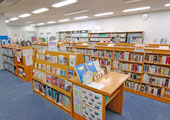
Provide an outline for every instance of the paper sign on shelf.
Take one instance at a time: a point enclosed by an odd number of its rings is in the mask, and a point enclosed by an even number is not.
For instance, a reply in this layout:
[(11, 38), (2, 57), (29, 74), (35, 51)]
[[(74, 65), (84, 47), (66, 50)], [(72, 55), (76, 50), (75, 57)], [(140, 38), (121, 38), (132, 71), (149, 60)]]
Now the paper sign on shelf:
[(138, 52), (144, 52), (144, 49), (142, 48), (135, 48), (135, 50), (133, 51)]
[(159, 49), (169, 49), (169, 46), (159, 46)]
[(108, 44), (109, 47), (113, 47), (115, 44), (113, 42), (112, 44)]
[(23, 56), (32, 56), (33, 54), (33, 49), (24, 49), (23, 52)]

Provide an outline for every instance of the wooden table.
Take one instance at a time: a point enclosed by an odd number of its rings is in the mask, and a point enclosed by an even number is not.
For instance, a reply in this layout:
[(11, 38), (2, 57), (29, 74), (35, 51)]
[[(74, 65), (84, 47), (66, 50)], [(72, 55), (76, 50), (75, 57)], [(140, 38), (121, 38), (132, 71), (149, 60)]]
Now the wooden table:
[[(79, 82), (79, 81), (78, 77), (75, 77), (70, 80), (73, 84), (74, 85), (87, 89), (96, 93), (100, 94), (104, 96), (103, 98), (102, 116), (102, 120), (105, 120), (105, 112), (107, 107), (108, 109), (116, 112), (120, 114), (122, 114), (123, 100), (123, 87), (124, 83), (129, 77), (129, 75), (122, 74), (114, 72), (109, 72), (111, 73), (107, 74), (93, 82), (99, 83), (104, 85), (104, 87), (103, 88), (99, 90), (88, 86), (86, 86)], [(74, 112), (73, 116), (74, 118), (74, 120), (87, 120), (84, 117)], [(105, 96), (108, 96), (109, 98), (110, 99), (106, 102), (105, 103), (106, 98)]]

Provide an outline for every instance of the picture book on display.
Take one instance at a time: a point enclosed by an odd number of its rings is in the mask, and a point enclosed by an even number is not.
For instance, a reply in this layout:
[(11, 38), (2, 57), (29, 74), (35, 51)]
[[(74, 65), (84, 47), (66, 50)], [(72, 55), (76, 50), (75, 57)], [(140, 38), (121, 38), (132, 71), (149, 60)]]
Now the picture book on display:
[(69, 66), (74, 67), (75, 65), (76, 60), (76, 56), (74, 55), (70, 55), (69, 58)]
[(93, 61), (89, 61), (85, 62), (85, 64), (88, 70), (94, 74), (97, 72), (94, 64)]
[(81, 65), (76, 65), (75, 68), (77, 75), (81, 83), (83, 83), (83, 76), (87, 71), (87, 70), (84, 64), (79, 64)]

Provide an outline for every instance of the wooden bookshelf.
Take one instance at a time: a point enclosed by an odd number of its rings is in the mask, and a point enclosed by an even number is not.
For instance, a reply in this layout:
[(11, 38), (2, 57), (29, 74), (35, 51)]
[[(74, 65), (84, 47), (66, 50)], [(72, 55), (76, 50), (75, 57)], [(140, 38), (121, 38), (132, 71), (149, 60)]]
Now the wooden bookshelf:
[[(58, 52), (50, 51), (46, 50), (42, 52), (40, 49), (35, 49), (34, 58), (34, 63), (32, 81), (33, 91), (48, 101), (67, 113), (71, 116), (73, 117), (73, 88), (72, 83), (68, 80), (70, 79), (69, 70), (73, 71), (72, 72), (72, 77), (76, 75), (75, 69), (74, 66), (70, 66), (70, 59), (71, 61), (70, 55), (74, 56), (75, 57), (74, 61), (74, 65), (82, 64), (84, 62), (82, 54), (73, 53), (65, 52)], [(61, 55), (63, 59), (63, 63), (64, 64), (59, 63), (62, 61), (61, 59)], [(69, 84), (70, 88), (66, 88), (68, 84)], [(55, 57), (55, 61), (51, 60)], [(58, 73), (58, 69), (60, 69), (59, 74)], [(47, 91), (51, 91), (52, 92), (47, 92)], [(42, 66), (45, 65), (45, 67)], [(48, 67), (49, 65), (50, 67), (50, 68)], [(55, 67), (55, 71), (54, 69)]]
[[(34, 47), (30, 47), (22, 46), (24, 47), (20, 46), (19, 47), (15, 46), (12, 46), (6, 45), (1, 47), (6, 50), (8, 49), (11, 50), (7, 52), (9, 53), (3, 53), (3, 56), (10, 57), (10, 59), (12, 59), (11, 63), (10, 64), (12, 67), (13, 65), (13, 70), (7, 70), (10, 72), (14, 74), (26, 82), (30, 82), (31, 81), (32, 65), (26, 65), (26, 59), (27, 55), (23, 55), (23, 51), (32, 50), (33, 48)], [(20, 56), (16, 56), (18, 55), (15, 53), (20, 52)], [(23, 72), (22, 70), (22, 75), (21, 72), (19, 70), (21, 69), (22, 67)], [(29, 56), (33, 57), (33, 53)], [(5, 60), (4, 64), (7, 63)], [(6, 55), (6, 54), (10, 54), (11, 55)], [(6, 68), (5, 65), (4, 67)]]

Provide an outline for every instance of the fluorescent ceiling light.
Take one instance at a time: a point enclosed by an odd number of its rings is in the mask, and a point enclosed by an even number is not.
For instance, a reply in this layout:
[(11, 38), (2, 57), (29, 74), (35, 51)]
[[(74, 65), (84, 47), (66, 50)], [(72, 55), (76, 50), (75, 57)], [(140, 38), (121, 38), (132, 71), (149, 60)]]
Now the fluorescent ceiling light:
[(33, 23), (35, 21), (27, 21), (29, 22), (24, 22), (28, 24), (30, 23)]
[(5, 20), (6, 24), (7, 23), (11, 22), (9, 20)]
[(32, 25), (28, 25), (32, 27), (36, 26), (36, 24), (30, 24)]
[(47, 24), (53, 24), (57, 22), (55, 21), (51, 21), (47, 22)]
[(65, 16), (70, 15), (78, 14), (88, 12), (88, 10), (79, 10), (81, 11), (77, 11), (64, 14)]
[(18, 17), (23, 18), (28, 17), (32, 15), (30, 14), (26, 13), (21, 15)]
[(127, 0), (124, 2), (128, 4), (129, 3), (131, 3), (140, 2), (144, 0)]
[(163, 6), (168, 7), (170, 6), (170, 3), (168, 3)]
[(102, 16), (111, 15), (115, 13), (113, 12), (108, 12), (104, 13), (101, 13), (93, 15), (97, 17), (99, 16)]
[(44, 8), (40, 8), (42, 9), (38, 9), (32, 12), (32, 13), (36, 14), (48, 11), (50, 9)]
[(52, 7), (58, 8), (61, 7), (72, 4), (78, 2), (77, 0), (65, 0), (61, 2), (59, 2), (57, 3), (52, 5)]
[(138, 8), (126, 9), (122, 11), (124, 12), (132, 12), (137, 11), (146, 10), (152, 8), (150, 6), (147, 6)]
[(74, 18), (75, 20), (84, 19), (88, 18), (88, 16), (82, 16)]
[(20, 18), (14, 17), (9, 19), (11, 21), (19, 20), (18, 19)]
[(36, 25), (44, 25), (46, 23), (39, 23)]
[(61, 19), (63, 20), (58, 20), (58, 22), (63, 22), (70, 21), (70, 19)]

